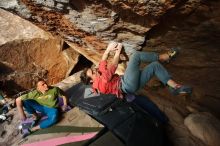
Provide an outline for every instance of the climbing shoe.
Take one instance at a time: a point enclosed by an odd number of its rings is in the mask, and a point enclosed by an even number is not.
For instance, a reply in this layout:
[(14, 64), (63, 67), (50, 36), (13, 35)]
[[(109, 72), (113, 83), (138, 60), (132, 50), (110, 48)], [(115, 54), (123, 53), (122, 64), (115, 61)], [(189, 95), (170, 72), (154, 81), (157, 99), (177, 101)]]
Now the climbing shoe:
[(24, 138), (31, 134), (33, 132), (29, 129), (31, 128), (26, 128), (28, 129), (23, 129), (22, 132), (22, 138)]
[(170, 90), (171, 94), (175, 95), (184, 94), (191, 94), (192, 92), (192, 87), (184, 85), (177, 85), (175, 88), (171, 87), (169, 87), (169, 92)]
[(180, 50), (180, 48), (178, 47), (174, 48), (171, 48), (167, 53), (169, 57), (168, 62), (172, 59), (176, 57)]
[(35, 122), (32, 118), (28, 118), (26, 119), (21, 121), (21, 128), (22, 138), (24, 138), (32, 133), (30, 129), (34, 126)]

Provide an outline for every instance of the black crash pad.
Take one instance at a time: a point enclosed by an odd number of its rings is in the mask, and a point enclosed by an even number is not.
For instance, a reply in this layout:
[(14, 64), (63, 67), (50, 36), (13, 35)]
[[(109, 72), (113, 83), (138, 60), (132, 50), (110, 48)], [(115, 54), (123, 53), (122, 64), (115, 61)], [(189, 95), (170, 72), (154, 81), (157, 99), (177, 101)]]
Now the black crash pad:
[[(164, 146), (164, 132), (162, 126), (158, 120), (157, 120), (137, 105), (132, 103), (129, 103), (125, 101), (118, 99), (113, 95), (93, 94), (88, 93), (88, 89), (91, 86), (87, 86), (80, 83), (70, 88), (67, 92), (71, 98), (70, 99), (71, 104), (78, 107), (99, 122), (105, 126), (105, 131), (111, 131), (124, 145), (129, 146), (147, 146), (145, 145), (152, 146)], [(100, 138), (105, 132), (101, 134), (86, 144), (89, 145)]]

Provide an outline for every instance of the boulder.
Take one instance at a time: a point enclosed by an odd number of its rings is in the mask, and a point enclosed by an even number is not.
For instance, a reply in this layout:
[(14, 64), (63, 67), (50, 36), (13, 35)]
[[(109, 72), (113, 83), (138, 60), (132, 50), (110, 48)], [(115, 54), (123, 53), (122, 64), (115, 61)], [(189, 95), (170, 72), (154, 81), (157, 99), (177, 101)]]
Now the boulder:
[(219, 146), (220, 144), (220, 121), (215, 117), (212, 114), (208, 113), (194, 113), (192, 114), (191, 114), (185, 118), (184, 123), (186, 126), (194, 136), (200, 139), (206, 144), (210, 146)]
[(38, 78), (42, 78), (47, 79), (48, 83), (51, 84), (57, 83), (69, 75), (74, 67), (78, 61), (79, 54), (75, 51), (69, 46), (59, 37), (53, 37), (50, 33), (46, 32), (40, 28), (25, 20), (15, 15), (4, 10), (0, 9), (0, 69), (1, 71), (0, 76), (0, 80), (3, 81), (2, 90), (3, 90), (10, 94), (15, 94), (22, 90), (29, 89), (35, 87), (35, 83)]

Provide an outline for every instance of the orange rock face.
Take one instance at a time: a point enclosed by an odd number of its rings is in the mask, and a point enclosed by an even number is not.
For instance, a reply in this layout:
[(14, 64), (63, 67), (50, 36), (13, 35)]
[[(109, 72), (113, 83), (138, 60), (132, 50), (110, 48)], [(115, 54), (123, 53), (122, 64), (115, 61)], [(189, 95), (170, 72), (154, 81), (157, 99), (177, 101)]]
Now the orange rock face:
[[(69, 69), (73, 67), (77, 62), (79, 54), (69, 48), (65, 50), (62, 50), (61, 41), (62, 40), (54, 38), (54, 39), (45, 40), (41, 39), (34, 39), (30, 41), (14, 41), (1, 46), (0, 51), (2, 64), (1, 69), (6, 71), (1, 77), (1, 80), (3, 80), (5, 85), (10, 91), (14, 89), (16, 93), (16, 88), (12, 88), (13, 84), (7, 84), (11, 81), (15, 82), (16, 85), (20, 86), (20, 89), (25, 89), (34, 88), (35, 84), (37, 78), (42, 78), (47, 79), (48, 84), (53, 84), (58, 82), (65, 78)], [(69, 57), (68, 60), (64, 54), (64, 53), (68, 51)]]

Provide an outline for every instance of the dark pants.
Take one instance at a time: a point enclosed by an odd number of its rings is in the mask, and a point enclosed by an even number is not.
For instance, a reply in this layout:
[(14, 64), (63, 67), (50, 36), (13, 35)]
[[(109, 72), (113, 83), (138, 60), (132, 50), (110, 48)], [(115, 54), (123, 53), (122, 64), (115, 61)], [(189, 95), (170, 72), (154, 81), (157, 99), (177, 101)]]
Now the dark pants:
[(24, 100), (23, 103), (23, 105), (26, 110), (29, 114), (33, 114), (37, 111), (44, 115), (48, 117), (48, 118), (39, 123), (41, 129), (46, 128), (47, 128), (55, 124), (58, 120), (58, 115), (59, 113), (57, 108), (51, 108), (41, 105), (34, 100)]

